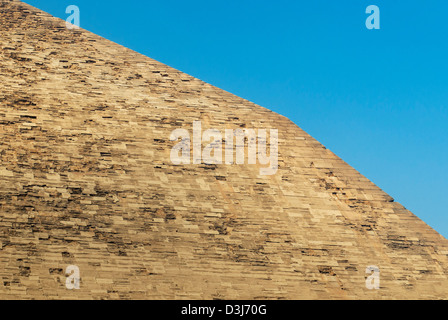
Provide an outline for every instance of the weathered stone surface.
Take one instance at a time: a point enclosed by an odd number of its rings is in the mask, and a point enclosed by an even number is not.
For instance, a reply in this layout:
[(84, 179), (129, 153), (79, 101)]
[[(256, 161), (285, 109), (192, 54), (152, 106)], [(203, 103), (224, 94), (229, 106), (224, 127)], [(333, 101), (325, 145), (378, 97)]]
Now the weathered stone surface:
[[(364, 177), (286, 118), (86, 31), (65, 29), (65, 22), (20, 2), (0, 0), (0, 299), (13, 299), (324, 299), (447, 298), (448, 244), (446, 240)], [(173, 165), (170, 160), (170, 133), (177, 128), (191, 129), (194, 120), (201, 120), (204, 128), (279, 128), (279, 170), (275, 176), (259, 176), (259, 165)], [(381, 290), (367, 290), (365, 286), (365, 268), (374, 264), (381, 269)], [(65, 286), (67, 265), (78, 265), (81, 275), (81, 289), (69, 291)]]

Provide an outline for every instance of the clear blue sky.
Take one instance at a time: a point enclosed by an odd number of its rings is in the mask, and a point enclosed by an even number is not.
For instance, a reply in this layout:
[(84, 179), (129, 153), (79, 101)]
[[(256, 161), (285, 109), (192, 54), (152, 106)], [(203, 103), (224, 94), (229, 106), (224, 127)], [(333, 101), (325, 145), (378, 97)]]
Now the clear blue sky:
[[(447, 192), (448, 188), (448, 1), (444, 0), (370, 0), (309, 0), (305, 1), (225, 0), (163, 0), (26, 0), (24, 1), (65, 20), (67, 16), (64, 9), (71, 4), (79, 6), (81, 13), (81, 27), (109, 39), (286, 116), (367, 177), (443, 235), (448, 238)], [(381, 30), (369, 30), (365, 27), (366, 7), (373, 4), (381, 9)]]

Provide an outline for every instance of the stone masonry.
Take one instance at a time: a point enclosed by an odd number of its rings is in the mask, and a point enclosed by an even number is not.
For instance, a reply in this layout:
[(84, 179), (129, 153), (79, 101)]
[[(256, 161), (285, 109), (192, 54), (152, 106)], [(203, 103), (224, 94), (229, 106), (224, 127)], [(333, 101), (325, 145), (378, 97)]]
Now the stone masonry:
[[(156, 61), (84, 30), (68, 30), (63, 21), (19, 1), (0, 1), (0, 299), (445, 299), (448, 294), (448, 241), (363, 176), (286, 118)], [(279, 129), (279, 170), (274, 176), (259, 175), (260, 164), (233, 165), (171, 164), (170, 152), (175, 143), (169, 139), (171, 132), (179, 128), (190, 130), (195, 120), (200, 120), (204, 129), (270, 128)], [(366, 266), (379, 266), (381, 286), (379, 290), (368, 290), (365, 284)], [(80, 270), (80, 289), (66, 289), (66, 267), (75, 264)]]

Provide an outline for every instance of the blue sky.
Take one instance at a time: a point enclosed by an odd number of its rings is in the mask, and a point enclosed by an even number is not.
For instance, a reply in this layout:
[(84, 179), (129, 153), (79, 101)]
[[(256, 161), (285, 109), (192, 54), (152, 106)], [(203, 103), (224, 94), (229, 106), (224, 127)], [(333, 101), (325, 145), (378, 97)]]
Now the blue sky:
[[(78, 5), (81, 13), (81, 27), (109, 39), (286, 116), (367, 177), (448, 239), (447, 191), (448, 187), (448, 61), (448, 0), (418, 0), (371, 1), (357, 0), (268, 1), (260, 0), (175, 0), (154, 1), (150, 0), (24, 0), (28, 3), (65, 20), (68, 16), (65, 12), (67, 5)], [(381, 11), (381, 30), (368, 30), (365, 26), (367, 5), (378, 5)]]

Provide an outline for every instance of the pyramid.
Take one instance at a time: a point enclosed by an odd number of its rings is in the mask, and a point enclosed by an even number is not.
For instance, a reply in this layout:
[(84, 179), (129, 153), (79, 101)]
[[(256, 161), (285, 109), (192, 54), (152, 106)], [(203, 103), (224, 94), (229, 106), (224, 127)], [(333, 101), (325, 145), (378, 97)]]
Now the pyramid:
[[(334, 299), (444, 299), (448, 293), (448, 241), (350, 166), (286, 118), (257, 105), (82, 29), (67, 30), (65, 22), (19, 1), (0, 1), (0, 299)], [(200, 123), (202, 132), (212, 128), (221, 132), (251, 129), (278, 130), (278, 164), (272, 174), (261, 174), (267, 166), (258, 161), (239, 163), (173, 163), (171, 155), (177, 142), (170, 138), (179, 128), (192, 133), (195, 124)], [(379, 286), (371, 289), (368, 284), (370, 266), (378, 267)], [(75, 266), (79, 273), (78, 287), (68, 287), (69, 266)], [(207, 141), (193, 142), (194, 147), (205, 148)]]

